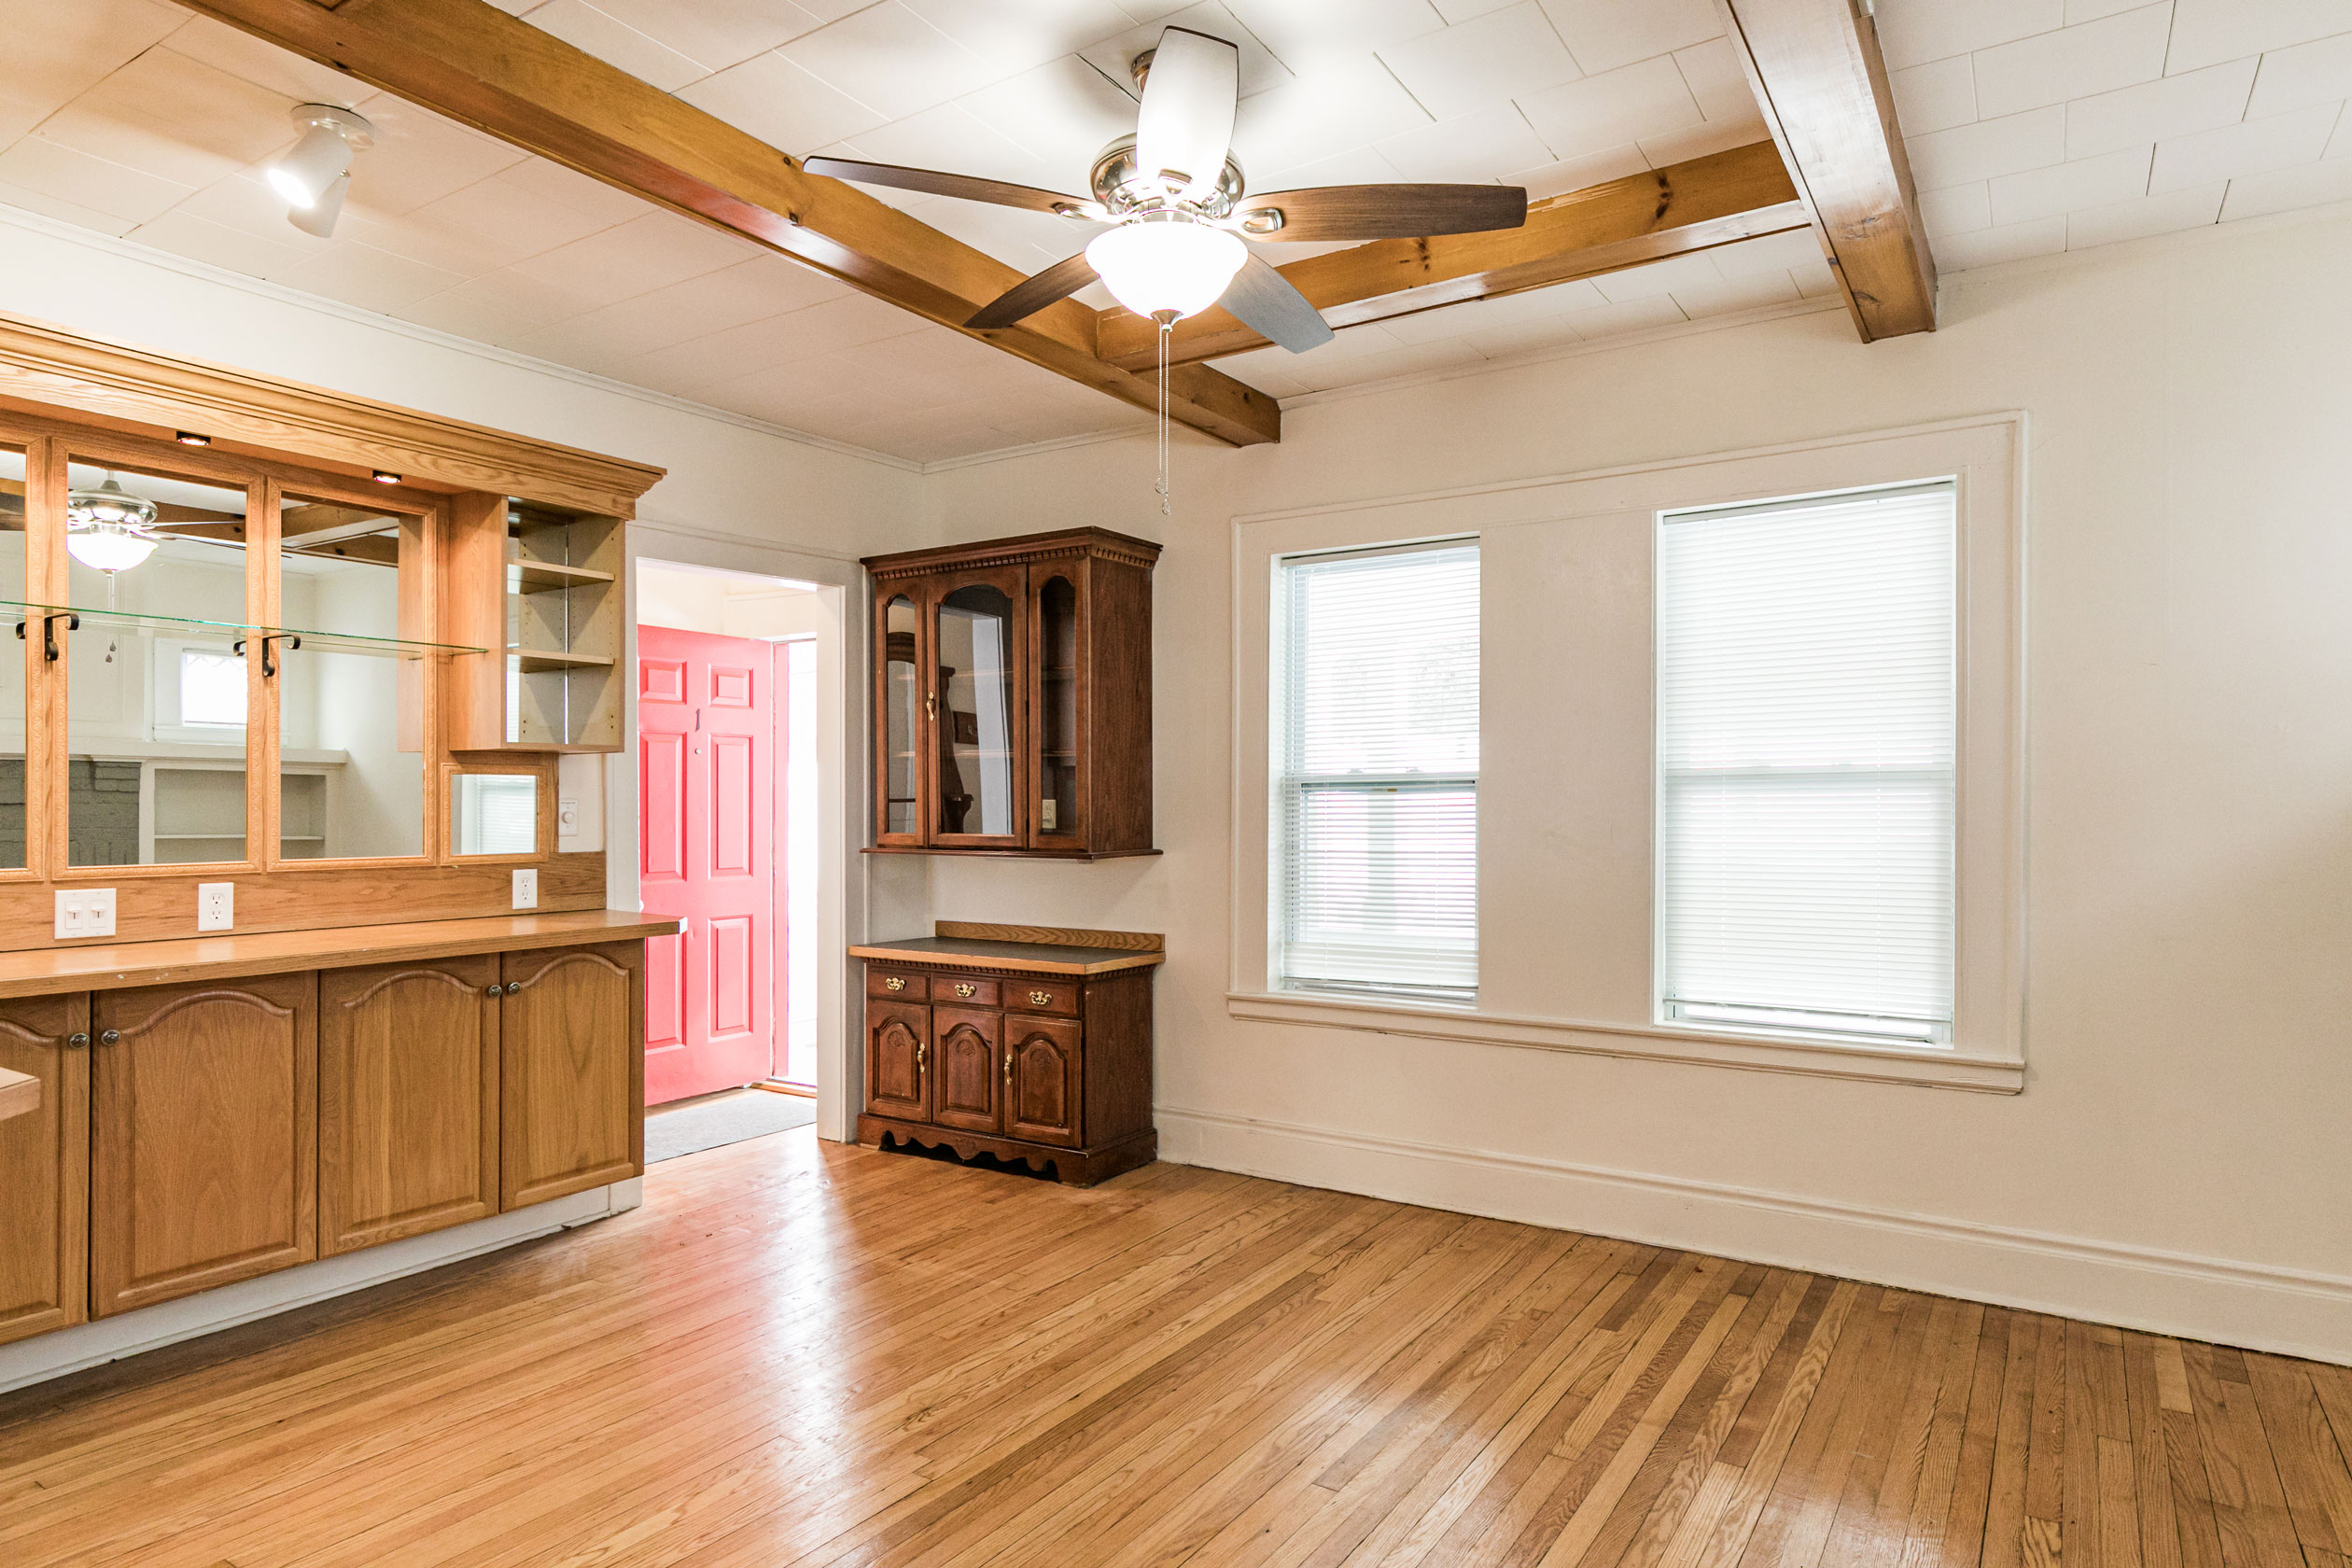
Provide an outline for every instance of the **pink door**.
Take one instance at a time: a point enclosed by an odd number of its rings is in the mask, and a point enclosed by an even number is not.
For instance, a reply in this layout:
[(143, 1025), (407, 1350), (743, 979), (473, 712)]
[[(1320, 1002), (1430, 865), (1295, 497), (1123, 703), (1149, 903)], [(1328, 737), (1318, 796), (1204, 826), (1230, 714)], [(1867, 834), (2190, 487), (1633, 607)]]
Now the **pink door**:
[(652, 940), (648, 954), (646, 1102), (655, 1104), (766, 1079), (774, 1071), (774, 1027), (773, 660), (768, 643), (643, 625), (638, 630), (641, 890), (645, 910), (683, 919), (681, 935)]

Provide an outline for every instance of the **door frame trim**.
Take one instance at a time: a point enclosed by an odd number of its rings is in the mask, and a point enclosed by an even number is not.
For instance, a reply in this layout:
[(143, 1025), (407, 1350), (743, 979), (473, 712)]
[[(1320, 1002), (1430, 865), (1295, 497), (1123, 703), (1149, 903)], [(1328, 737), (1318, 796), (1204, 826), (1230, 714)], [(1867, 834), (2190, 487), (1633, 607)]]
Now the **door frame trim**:
[[(819, 811), (817, 1127), (819, 1138), (852, 1141), (863, 1088), (861, 964), (847, 956), (850, 944), (867, 939), (870, 909), (905, 909), (908, 918), (928, 922), (928, 892), (921, 866), (873, 865), (891, 858), (859, 855), (851, 820), (861, 830), (872, 784), (865, 739), (869, 704), (863, 659), (847, 657), (853, 640), (867, 636), (864, 574), (860, 563), (637, 520), (626, 530), (624, 660), (634, 673), (637, 657), (637, 565), (642, 560), (784, 579), (815, 585), (826, 614), (817, 638)], [(639, 910), (636, 679), (623, 689), (625, 749), (606, 757), (608, 904), (616, 909)]]

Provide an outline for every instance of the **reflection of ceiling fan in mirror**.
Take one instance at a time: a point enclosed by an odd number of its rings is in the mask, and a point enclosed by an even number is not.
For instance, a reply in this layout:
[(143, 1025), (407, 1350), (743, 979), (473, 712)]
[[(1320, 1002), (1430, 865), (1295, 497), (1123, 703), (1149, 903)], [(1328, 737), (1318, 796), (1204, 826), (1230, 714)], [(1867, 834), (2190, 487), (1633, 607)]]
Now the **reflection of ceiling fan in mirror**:
[(1261, 336), (1294, 352), (1306, 352), (1333, 336), (1311, 303), (1244, 240), (1360, 241), (1518, 228), (1525, 221), (1526, 191), (1498, 185), (1398, 184), (1309, 188), (1252, 196), (1229, 150), (1239, 89), (1239, 51), (1232, 43), (1171, 26), (1134, 67), (1142, 92), (1137, 133), (1111, 143), (1093, 162), (1090, 200), (980, 177), (825, 157), (805, 160), (810, 174), (1044, 212), (1111, 226), (1082, 251), (1029, 278), (977, 312), (965, 325), (975, 329), (1007, 327), (1100, 279), (1125, 307), (1167, 325), (1218, 302)]

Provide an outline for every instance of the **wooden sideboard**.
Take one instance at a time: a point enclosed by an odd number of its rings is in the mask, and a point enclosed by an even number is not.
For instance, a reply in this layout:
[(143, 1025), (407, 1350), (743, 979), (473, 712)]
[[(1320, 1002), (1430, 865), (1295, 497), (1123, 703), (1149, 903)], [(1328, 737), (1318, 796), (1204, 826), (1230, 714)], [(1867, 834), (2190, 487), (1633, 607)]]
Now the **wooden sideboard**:
[(203, 938), (0, 954), (0, 1071), (36, 1081), (36, 1110), (0, 1123), (0, 1342), (17, 1339), (626, 1180), (642, 1173), (643, 942), (677, 931), (676, 921), (609, 910)]
[(858, 1122), (860, 1142), (913, 1144), (1025, 1162), (1071, 1184), (1089, 1185), (1155, 1159), (1157, 1138), (1153, 1124), (1153, 971), (1164, 959), (1158, 935), (1066, 931), (940, 922), (932, 937), (852, 946), (866, 971), (864, 1110)]

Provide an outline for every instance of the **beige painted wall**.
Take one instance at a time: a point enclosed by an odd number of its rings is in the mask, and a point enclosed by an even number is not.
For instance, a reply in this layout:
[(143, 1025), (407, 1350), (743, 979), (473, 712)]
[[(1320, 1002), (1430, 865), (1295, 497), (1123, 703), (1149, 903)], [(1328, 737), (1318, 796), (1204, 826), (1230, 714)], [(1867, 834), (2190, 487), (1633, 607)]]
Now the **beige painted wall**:
[[(1164, 540), (1156, 590), (1157, 836), (1165, 857), (1086, 866), (934, 861), (935, 916), (1166, 931), (1158, 1014), (1158, 1125), (1173, 1157), (2352, 1360), (2352, 525), (2344, 455), (2352, 443), (2352, 216), (2338, 214), (1970, 273), (1946, 286), (1940, 333), (1864, 347), (1839, 314), (1751, 324), (1289, 411), (1281, 445), (1237, 452), (1182, 442), (1171, 521), (1153, 505), (1147, 441), (1078, 447), (930, 477), (935, 525), (959, 539), (1093, 523)], [(1757, 447), (2013, 409), (2029, 413), (2029, 1080), (2014, 1098), (1235, 1020), (1226, 1015), (1232, 516)], [(1530, 917), (1489, 901), (1490, 927)]]

